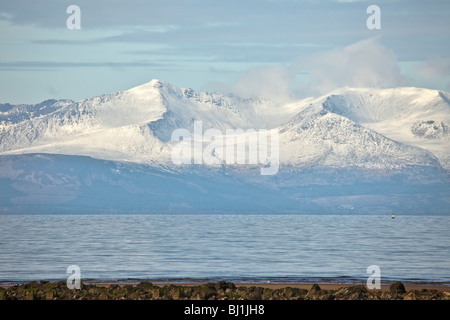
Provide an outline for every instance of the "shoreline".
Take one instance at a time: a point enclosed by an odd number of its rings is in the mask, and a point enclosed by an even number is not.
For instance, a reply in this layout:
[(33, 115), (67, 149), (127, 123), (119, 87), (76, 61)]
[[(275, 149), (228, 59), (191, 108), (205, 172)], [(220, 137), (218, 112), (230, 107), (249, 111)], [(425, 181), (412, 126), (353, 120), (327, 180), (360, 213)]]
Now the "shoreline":
[[(396, 280), (382, 282), (379, 289), (369, 289), (364, 281), (353, 280), (351, 281), (336, 281), (337, 279), (332, 280), (316, 279), (319, 281), (307, 281), (304, 279), (297, 281), (293, 280), (289, 281), (271, 280), (272, 281), (255, 280), (241, 281), (243, 280), (215, 279), (85, 279), (81, 279), (81, 284), (89, 286), (103, 287), (120, 286), (120, 287), (129, 286), (135, 287), (141, 284), (149, 284), (160, 287), (168, 286), (187, 287), (203, 286), (209, 284), (223, 282), (232, 283), (237, 287), (243, 287), (247, 288), (254, 287), (259, 287), (274, 290), (288, 288), (304, 289), (308, 290), (314, 285), (318, 285), (325, 290), (339, 290), (340, 288), (362, 286), (371, 291), (389, 291), (390, 287)], [(442, 292), (450, 292), (450, 282), (400, 281), (404, 286), (406, 291), (417, 290), (436, 290)], [(67, 279), (60, 279), (58, 280), (34, 280), (14, 281), (0, 280), (0, 287), (5, 289), (17, 286), (23, 286), (31, 283), (35, 284), (46, 283), (65, 283)]]
[(450, 300), (450, 284), (404, 284), (398, 281), (388, 284), (381, 284), (380, 289), (369, 289), (365, 283), (292, 283), (231, 282), (223, 281), (214, 282), (208, 281), (183, 282), (177, 281), (155, 281), (136, 279), (125, 279), (112, 281), (102, 280), (81, 281), (77, 288), (68, 288), (67, 279), (54, 282), (46, 281), (33, 281), (21, 284), (0, 285), (0, 300)]
[[(297, 281), (281, 281), (277, 280), (267, 281), (250, 280), (246, 281), (230, 279), (135, 279), (81, 279), (81, 283), (85, 285), (92, 285), (102, 287), (108, 287), (116, 285), (121, 286), (130, 285), (134, 287), (142, 283), (150, 283), (155, 286), (170, 286), (191, 287), (226, 281), (232, 283), (237, 287), (258, 287), (271, 289), (273, 290), (287, 288), (287, 287), (308, 290), (314, 285), (319, 285), (322, 289), (329, 290), (337, 290), (344, 287), (363, 286), (367, 288), (366, 281), (360, 281), (356, 280), (348, 281), (342, 281), (318, 279), (315, 281), (307, 281), (304, 279)], [(431, 282), (419, 281), (413, 282), (409, 281), (401, 281), (407, 291), (414, 290), (433, 290), (450, 292), (450, 282)], [(0, 288), (7, 288), (25, 285), (31, 283), (50, 283), (65, 282), (66, 279), (58, 280), (38, 280), (16, 281), (0, 281)], [(383, 281), (380, 286), (380, 289), (368, 289), (372, 291), (388, 291), (391, 285), (397, 281), (393, 280), (391, 281)]]
[[(363, 286), (367, 288), (366, 284), (346, 283), (281, 283), (244, 283), (234, 282), (236, 287), (247, 287), (245, 288), (258, 287), (265, 288), (274, 290), (279, 289), (292, 288), (310, 290), (313, 285), (319, 285), (320, 288), (326, 290), (338, 290), (342, 288), (349, 287)], [(434, 290), (442, 292), (450, 292), (450, 285), (434, 285), (404, 284), (406, 291), (418, 290), (416, 291), (425, 290)], [(206, 285), (206, 284), (215, 282), (187, 283), (156, 282), (148, 281), (155, 286), (163, 287), (164, 286), (191, 287)], [(123, 286), (129, 285), (136, 286), (140, 283), (133, 284), (127, 283), (89, 283), (96, 286), (109, 287), (116, 285)], [(367, 289), (371, 291), (390, 291), (390, 284), (382, 284), (379, 289)]]
[[(365, 281), (336, 282), (334, 281), (285, 281), (287, 282), (279, 281), (239, 281), (225, 280), (228, 282), (232, 282), (238, 287), (258, 287), (271, 289), (273, 290), (286, 288), (288, 287), (308, 290), (315, 284), (319, 285), (322, 289), (329, 290), (337, 290), (344, 287), (363, 286), (367, 288)], [(157, 279), (153, 280), (149, 279), (120, 279), (116, 281), (101, 280), (97, 279), (93, 279), (91, 280), (85, 280), (84, 283), (108, 287), (114, 285), (131, 285), (135, 286), (141, 283), (151, 283), (156, 286), (179, 286), (188, 287), (201, 286), (206, 284), (219, 282), (220, 280), (205, 279), (193, 281), (193, 279), (189, 279), (184, 281), (167, 279), (168, 280), (163, 280)], [(446, 282), (440, 283), (416, 282), (404, 282), (402, 281), (407, 291), (414, 290), (434, 290), (450, 292), (450, 283)], [(380, 289), (372, 289), (375, 291), (388, 291), (394, 280), (389, 282), (380, 284)]]

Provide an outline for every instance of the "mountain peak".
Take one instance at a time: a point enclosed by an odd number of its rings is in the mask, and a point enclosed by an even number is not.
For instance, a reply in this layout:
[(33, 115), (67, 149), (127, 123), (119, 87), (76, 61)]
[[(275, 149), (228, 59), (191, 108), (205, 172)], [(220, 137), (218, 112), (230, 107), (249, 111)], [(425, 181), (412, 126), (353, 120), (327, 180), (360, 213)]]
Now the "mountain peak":
[(164, 87), (173, 87), (172, 85), (164, 81), (157, 79), (153, 79), (150, 81), (134, 87), (125, 91), (138, 91), (156, 89)]
[(201, 121), (204, 130), (213, 128), (225, 133), (227, 129), (281, 129), (286, 139), (280, 145), (286, 145), (281, 158), (292, 164), (300, 166), (317, 163), (321, 159), (333, 159), (333, 165), (342, 166), (341, 158), (350, 153), (357, 156), (347, 158), (350, 165), (354, 159), (372, 165), (380, 162), (389, 168), (390, 159), (406, 159), (405, 152), (409, 153), (410, 158), (429, 159), (429, 155), (416, 150), (403, 148), (399, 144), (411, 145), (432, 152), (446, 168), (450, 167), (448, 148), (450, 118), (448, 96), (435, 90), (415, 88), (381, 89), (346, 88), (317, 98), (304, 99), (283, 105), (277, 105), (261, 100), (249, 100), (180, 88), (162, 80), (153, 79), (148, 82), (127, 90), (87, 99), (77, 103), (66, 102), (44, 103), (23, 109), (18, 106), (4, 106), (5, 112), (0, 112), (0, 153), (35, 152), (62, 152), (68, 154), (92, 155), (109, 159), (133, 159), (163, 162), (170, 158), (172, 132), (180, 127), (192, 131), (194, 121)]
[(151, 101), (162, 101), (167, 96), (177, 96), (181, 94), (181, 89), (167, 82), (157, 79), (153, 79), (146, 83), (145, 83), (124, 91), (125, 95), (132, 97), (135, 99)]

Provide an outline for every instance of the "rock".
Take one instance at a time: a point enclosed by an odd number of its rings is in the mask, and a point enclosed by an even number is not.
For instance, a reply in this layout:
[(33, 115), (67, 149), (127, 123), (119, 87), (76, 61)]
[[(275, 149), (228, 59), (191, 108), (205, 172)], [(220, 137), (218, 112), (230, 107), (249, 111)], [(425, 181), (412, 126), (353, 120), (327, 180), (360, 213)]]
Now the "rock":
[(313, 284), (310, 290), (310, 292), (319, 291), (321, 290), (320, 286), (317, 284)]
[(402, 282), (398, 281), (395, 281), (390, 287), (390, 291), (393, 292), (402, 294), (407, 292)]
[(216, 288), (214, 283), (207, 283), (199, 287), (199, 295), (201, 299), (205, 299), (206, 300), (213, 296), (217, 294)]
[(179, 289), (179, 294), (180, 298), (186, 299), (190, 297), (190, 293), (191, 293), (189, 289), (190, 288), (186, 288), (182, 286)]
[(140, 282), (136, 287), (136, 289), (146, 292), (148, 292), (152, 291), (154, 287), (152, 283), (147, 281), (143, 281), (145, 282)]
[(54, 293), (52, 289), (50, 289), (46, 291), (45, 294), (45, 300), (53, 300), (54, 296)]
[(344, 287), (339, 289), (333, 294), (333, 298), (335, 299), (344, 300), (362, 300), (367, 298), (369, 292), (368, 291), (366, 287), (362, 285), (354, 285), (356, 286)]
[[(288, 287), (287, 287), (283, 289), (281, 293), (284, 298), (287, 299), (300, 299), (304, 297), (309, 292), (305, 289), (303, 289)], [(316, 286), (313, 291), (313, 292), (317, 293), (315, 292), (320, 292), (320, 286), (318, 291)]]
[(171, 285), (164, 285), (163, 287), (159, 288), (159, 295), (160, 299), (165, 300), (171, 300), (173, 295), (174, 289), (175, 286)]
[(233, 290), (237, 288), (236, 287), (235, 284), (231, 282), (221, 281), (216, 284), (215, 283), (215, 287), (216, 291), (219, 291), (221, 289), (225, 291), (227, 290), (225, 289), (229, 289)]
[(154, 287), (151, 293), (153, 298), (154, 299), (158, 299), (160, 296), (160, 288), (156, 287)]
[(321, 295), (322, 295), (327, 292), (326, 291), (321, 289), (319, 285), (317, 284), (313, 284), (311, 288), (308, 292), (305, 298), (310, 299), (315, 299), (313, 300), (319, 299)]
[(256, 286), (248, 287), (244, 286), (236, 287), (233, 283), (222, 281), (217, 283), (208, 283), (196, 286), (166, 285), (161, 287), (155, 286), (148, 282), (134, 286), (130, 285), (112, 285), (108, 287), (93, 285), (86, 285), (83, 290), (69, 290), (65, 283), (45, 282), (31, 282), (26, 284), (0, 288), (0, 299), (12, 300), (37, 299), (53, 300), (57, 299), (66, 300), (76, 299), (99, 300), (119, 300), (123, 299), (140, 300), (159, 299), (222, 300), (288, 300), (300, 299), (323, 300), (329, 299), (336, 300), (397, 300), (401, 299), (408, 300), (450, 300), (450, 293), (433, 289), (413, 290), (406, 291), (402, 283), (398, 282), (392, 284), (390, 290), (368, 290), (364, 285), (358, 285), (340, 288), (336, 290), (325, 290), (315, 283), (309, 290), (288, 287), (273, 289)]
[(433, 289), (427, 291), (426, 299), (431, 300), (439, 300), (441, 299), (446, 296), (441, 292), (437, 290)]
[(39, 285), (40, 284), (36, 281), (30, 281), (32, 282), (25, 283), (23, 286), (24, 289), (31, 289), (29, 288), (33, 289), (34, 287), (34, 289), (38, 287)]
[(310, 290), (308, 291), (308, 295), (316, 295), (320, 294), (321, 290), (322, 290), (320, 286), (317, 284), (313, 284)]
[(263, 292), (262, 297), (263, 300), (267, 300), (271, 298), (273, 295), (273, 290), (269, 288), (264, 288)]
[(104, 292), (101, 292), (99, 296), (98, 297), (99, 300), (107, 300), (109, 299), (108, 295)]
[(263, 292), (264, 292), (264, 289), (265, 288), (252, 286), (247, 289), (248, 295), (247, 294), (247, 299), (252, 300), (261, 300)]
[(37, 300), (37, 298), (36, 289), (34, 288), (29, 288), (31, 289), (27, 289), (25, 296), (25, 300)]

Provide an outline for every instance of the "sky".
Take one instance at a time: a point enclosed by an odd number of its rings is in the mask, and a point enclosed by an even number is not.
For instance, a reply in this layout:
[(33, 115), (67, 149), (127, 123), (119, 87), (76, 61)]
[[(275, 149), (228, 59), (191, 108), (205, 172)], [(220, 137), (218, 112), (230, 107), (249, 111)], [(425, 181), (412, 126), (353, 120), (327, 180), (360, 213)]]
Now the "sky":
[[(409, 0), (372, 1), (331, 0), (323, 1), (267, 0), (184, 0), (130, 0), (126, 1), (108, 0), (34, 0), (0, 0), (0, 103), (38, 103), (50, 98), (79, 100), (90, 97), (125, 90), (157, 78), (178, 86), (203, 91), (217, 91), (236, 94), (244, 97), (259, 96), (276, 99), (317, 96), (342, 87), (387, 87), (412, 86), (450, 91), (450, 0), (423, 1)], [(80, 8), (79, 20), (73, 20), (74, 11), (66, 11), (71, 4)], [(370, 5), (377, 5), (380, 10), (378, 16), (366, 11)], [(367, 20), (379, 22), (379, 29), (368, 29)], [(72, 24), (79, 22), (80, 29), (67, 27)]]

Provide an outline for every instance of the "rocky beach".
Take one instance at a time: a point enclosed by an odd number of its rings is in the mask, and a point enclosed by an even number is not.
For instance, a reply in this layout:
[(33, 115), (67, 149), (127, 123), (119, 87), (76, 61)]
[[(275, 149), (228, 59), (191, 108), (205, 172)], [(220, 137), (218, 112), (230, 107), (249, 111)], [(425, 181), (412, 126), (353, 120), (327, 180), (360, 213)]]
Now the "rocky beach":
[(450, 300), (450, 286), (435, 286), (405, 285), (400, 282), (394, 282), (389, 285), (383, 285), (379, 290), (369, 290), (365, 285), (325, 284), (237, 284), (225, 281), (196, 284), (154, 284), (148, 281), (144, 281), (133, 284), (81, 284), (81, 289), (68, 289), (65, 281), (54, 282), (42, 281), (38, 282), (34, 281), (24, 284), (0, 287), (0, 300)]

